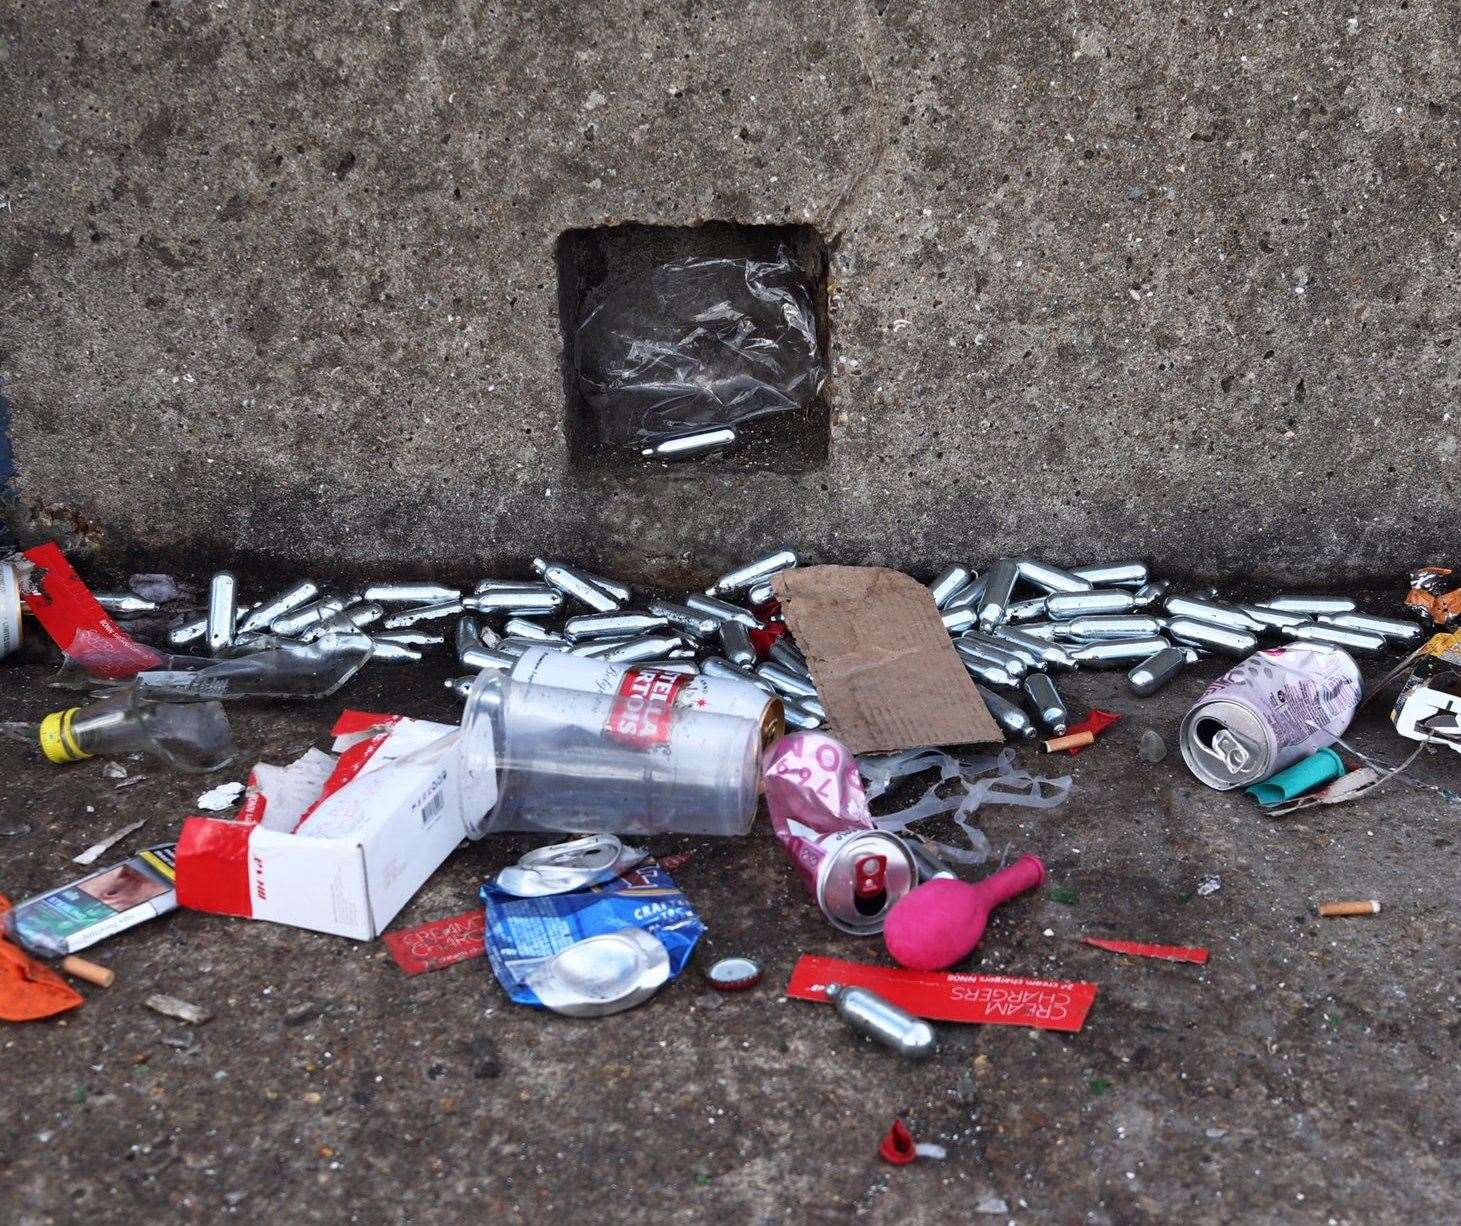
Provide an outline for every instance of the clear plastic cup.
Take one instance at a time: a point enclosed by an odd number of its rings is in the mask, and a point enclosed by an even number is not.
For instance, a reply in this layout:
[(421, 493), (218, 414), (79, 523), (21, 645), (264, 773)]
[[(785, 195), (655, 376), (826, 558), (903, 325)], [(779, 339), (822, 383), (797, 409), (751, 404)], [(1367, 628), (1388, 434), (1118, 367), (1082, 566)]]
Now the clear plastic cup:
[(535, 672), (532, 651), (509, 672), (485, 671), (477, 678), (467, 699), (458, 746), (460, 779), (466, 820), (484, 832), (515, 830), (588, 833), (744, 835), (757, 811), (762, 723), (755, 706), (733, 712), (713, 709), (702, 697), (683, 702), (683, 676), (590, 663), (574, 676), (599, 679), (595, 687), (578, 689), (523, 678)]

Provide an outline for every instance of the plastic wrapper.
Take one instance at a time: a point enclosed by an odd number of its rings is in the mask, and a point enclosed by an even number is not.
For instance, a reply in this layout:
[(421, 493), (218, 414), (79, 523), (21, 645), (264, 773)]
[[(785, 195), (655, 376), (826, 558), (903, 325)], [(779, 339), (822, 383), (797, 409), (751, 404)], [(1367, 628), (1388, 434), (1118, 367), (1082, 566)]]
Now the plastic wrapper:
[[(948, 813), (970, 841), (967, 849), (944, 844), (933, 844), (943, 856), (963, 865), (979, 865), (993, 853), (987, 838), (970, 818), (984, 804), (1002, 804), (1041, 809), (1059, 806), (1068, 796), (1072, 781), (1070, 776), (1053, 777), (1035, 776), (1016, 767), (1013, 748), (962, 760), (937, 749), (910, 750), (886, 755), (865, 755), (857, 760), (865, 781), (868, 802), (882, 796), (897, 781), (936, 767), (941, 776), (918, 801), (898, 811), (873, 819), (879, 829), (901, 834), (913, 821)], [(942, 785), (957, 778), (962, 786), (940, 796)]]
[(819, 394), (826, 372), (819, 349), (811, 281), (784, 249), (775, 260), (686, 258), (663, 265), (613, 288), (577, 328), (577, 359), (579, 389), (606, 446), (642, 445), (805, 407)]

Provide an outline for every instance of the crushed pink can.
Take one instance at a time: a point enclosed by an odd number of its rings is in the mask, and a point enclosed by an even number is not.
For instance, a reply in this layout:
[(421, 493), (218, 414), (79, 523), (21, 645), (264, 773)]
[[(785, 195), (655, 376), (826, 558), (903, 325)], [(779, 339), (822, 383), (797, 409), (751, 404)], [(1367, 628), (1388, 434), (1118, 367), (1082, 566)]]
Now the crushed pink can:
[(880, 933), (888, 910), (918, 883), (917, 866), (905, 843), (896, 836), (877, 829), (869, 815), (865, 793), (854, 756), (839, 742), (819, 732), (798, 732), (779, 739), (764, 757), (764, 789), (773, 830), (826, 918), (839, 929), (859, 936)]

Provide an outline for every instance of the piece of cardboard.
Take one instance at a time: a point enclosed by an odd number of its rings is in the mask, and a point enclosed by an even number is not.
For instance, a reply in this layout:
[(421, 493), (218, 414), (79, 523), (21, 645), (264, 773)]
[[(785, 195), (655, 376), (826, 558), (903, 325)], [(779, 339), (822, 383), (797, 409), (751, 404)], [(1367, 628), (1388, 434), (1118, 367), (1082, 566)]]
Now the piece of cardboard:
[(902, 572), (876, 567), (818, 566), (785, 570), (773, 580), (773, 588), (795, 641), (807, 660), (833, 733), (855, 753), (1002, 741), (1002, 734), (961, 662), (927, 588)]

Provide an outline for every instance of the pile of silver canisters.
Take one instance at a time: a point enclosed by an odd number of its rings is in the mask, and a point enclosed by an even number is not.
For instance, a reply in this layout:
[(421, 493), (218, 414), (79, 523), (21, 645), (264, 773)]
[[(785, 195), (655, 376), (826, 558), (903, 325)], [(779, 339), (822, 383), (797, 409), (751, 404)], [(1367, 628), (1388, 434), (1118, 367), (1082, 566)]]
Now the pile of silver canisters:
[(450, 679), (446, 685), (464, 698), (479, 670), (508, 669), (530, 647), (548, 647), (613, 662), (745, 680), (781, 697), (788, 725), (806, 729), (820, 727), (826, 717), (804, 659), (784, 636), (770, 646), (770, 657), (762, 662), (750, 634), (767, 626), (763, 613), (773, 600), (770, 578), (798, 563), (793, 551), (781, 550), (722, 576), (703, 593), (690, 594), (681, 602), (638, 596), (626, 585), (563, 562), (534, 559), (537, 581), (481, 580), (471, 592), (425, 582), (382, 583), (344, 594), (326, 595), (315, 581), (304, 581), (256, 605), (239, 606), (234, 575), (220, 571), (210, 582), (208, 615), (173, 627), (167, 637), (175, 647), (199, 642), (215, 655), (238, 654), (260, 645), (267, 636), (308, 642), (334, 630), (367, 632), (374, 645), (371, 661), (405, 663), (423, 660), (428, 649), (449, 642), (466, 674)]
[[(528, 648), (545, 646), (587, 657), (748, 681), (781, 697), (789, 727), (819, 728), (826, 716), (804, 658), (786, 635), (773, 639), (763, 660), (750, 632), (766, 629), (775, 575), (798, 564), (795, 552), (783, 548), (722, 576), (706, 590), (675, 601), (637, 595), (630, 586), (564, 562), (534, 559), (535, 581), (482, 579), (471, 592), (427, 582), (382, 583), (344, 594), (326, 595), (317, 583), (305, 580), (260, 603), (240, 606), (234, 576), (222, 571), (211, 580), (208, 615), (174, 627), (167, 636), (174, 646), (202, 641), (214, 655), (238, 654), (270, 637), (309, 641), (332, 631), (362, 631), (374, 644), (372, 661), (413, 662), (448, 640), (466, 673), (446, 683), (462, 697), (482, 669), (509, 669)], [(1350, 597), (1284, 595), (1253, 604), (1219, 601), (1215, 589), (1177, 596), (1141, 562), (1119, 562), (1066, 569), (1027, 558), (1002, 558), (981, 575), (960, 564), (949, 567), (928, 585), (959, 655), (1003, 729), (1016, 737), (1034, 737), (1039, 726), (1058, 736), (1068, 725), (1067, 708), (1050, 674), (1081, 669), (1126, 668), (1131, 691), (1142, 696), (1154, 693), (1186, 666), (1207, 655), (1247, 657), (1263, 638), (1330, 644), (1366, 656), (1418, 640), (1423, 630), (1416, 622), (1361, 614)]]
[(959, 565), (948, 567), (929, 586), (956, 648), (994, 716), (1008, 733), (1022, 737), (1036, 736), (1036, 724), (1018, 700), (1024, 700), (1042, 727), (1057, 736), (1067, 729), (1067, 708), (1050, 676), (1052, 672), (1124, 667), (1131, 692), (1143, 697), (1156, 692), (1186, 666), (1209, 654), (1243, 659), (1259, 647), (1261, 638), (1329, 644), (1365, 656), (1417, 640), (1424, 631), (1416, 622), (1361, 614), (1352, 598), (1335, 596), (1281, 595), (1252, 604), (1221, 601), (1215, 589), (1172, 596), (1169, 581), (1152, 578), (1144, 562), (1126, 561), (1065, 569), (1028, 558), (1002, 558), (981, 575)]

